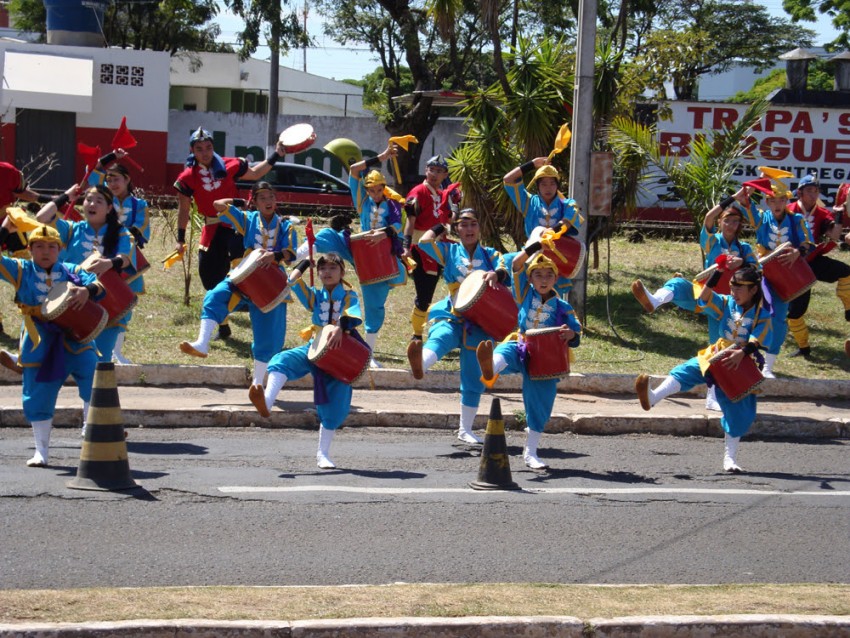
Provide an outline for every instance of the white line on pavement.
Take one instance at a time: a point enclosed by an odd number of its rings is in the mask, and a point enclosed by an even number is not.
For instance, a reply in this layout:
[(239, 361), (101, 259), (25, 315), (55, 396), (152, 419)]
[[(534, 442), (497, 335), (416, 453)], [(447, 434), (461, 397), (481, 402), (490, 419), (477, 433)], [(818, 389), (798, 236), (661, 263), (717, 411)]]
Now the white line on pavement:
[[(850, 496), (850, 491), (829, 490), (809, 491), (789, 491), (731, 488), (685, 488), (663, 487), (602, 488), (587, 487), (563, 488), (523, 488), (519, 493), (544, 494), (608, 495), (677, 495), (740, 496), (817, 496), (846, 497)], [(480, 491), (469, 488), (432, 488), (345, 486), (321, 485), (307, 485), (303, 486), (223, 486), (218, 488), (221, 492), (231, 494), (331, 492), (353, 493), (368, 495), (404, 495), (427, 494), (468, 493), (486, 493), (486, 490)]]

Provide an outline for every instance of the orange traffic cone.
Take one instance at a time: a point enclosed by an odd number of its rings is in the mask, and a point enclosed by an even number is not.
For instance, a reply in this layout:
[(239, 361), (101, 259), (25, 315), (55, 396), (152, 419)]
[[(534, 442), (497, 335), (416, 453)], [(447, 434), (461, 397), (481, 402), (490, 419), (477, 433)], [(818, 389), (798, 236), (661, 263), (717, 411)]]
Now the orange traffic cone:
[(519, 490), (519, 486), (512, 479), (506, 442), (504, 422), (502, 416), (499, 398), (493, 398), (487, 425), (477, 480), (469, 483), (470, 487), (477, 490)]
[(98, 362), (96, 369), (85, 437), (81, 450), (80, 461), (76, 477), (66, 483), (67, 487), (74, 489), (110, 491), (125, 490), (139, 487), (130, 476), (128, 456), (113, 363), (109, 362)]

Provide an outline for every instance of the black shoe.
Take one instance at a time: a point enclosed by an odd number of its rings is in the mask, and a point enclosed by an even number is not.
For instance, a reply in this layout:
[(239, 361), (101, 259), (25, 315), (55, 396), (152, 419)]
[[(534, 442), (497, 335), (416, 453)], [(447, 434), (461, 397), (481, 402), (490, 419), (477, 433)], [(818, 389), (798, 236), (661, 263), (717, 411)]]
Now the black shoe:
[(219, 326), (218, 332), (216, 338), (218, 340), (227, 340), (232, 334), (231, 328), (228, 324), (224, 324)]
[(799, 348), (787, 356), (792, 357), (796, 357), (801, 356), (806, 359), (809, 359), (811, 356), (811, 347), (806, 347), (802, 348)]
[(850, 309), (846, 309), (848, 310), (845, 310), (845, 320), (849, 322), (850, 322)]

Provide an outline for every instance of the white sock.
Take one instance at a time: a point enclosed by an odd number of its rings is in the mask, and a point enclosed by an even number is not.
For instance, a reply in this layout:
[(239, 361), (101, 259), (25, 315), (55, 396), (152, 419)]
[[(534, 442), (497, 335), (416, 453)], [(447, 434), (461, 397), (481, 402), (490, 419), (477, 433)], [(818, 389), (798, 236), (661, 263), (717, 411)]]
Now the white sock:
[(82, 420), (81, 437), (85, 438), (86, 433), (87, 429), (87, 418), (90, 406), (90, 402), (86, 401), (83, 401), (82, 412)]
[(10, 359), (15, 363), (17, 364), (19, 360), (19, 359), (18, 355), (13, 353), (9, 352)]
[(125, 339), (126, 332), (120, 332), (117, 337), (115, 345), (113, 351), (113, 359), (117, 364), (122, 365), (127, 365), (131, 362), (123, 355), (122, 350)]
[(533, 469), (543, 469), (548, 466), (538, 458), (538, 453), (537, 449), (542, 433), (526, 428), (527, 436), (525, 448), (523, 454), (523, 459), (527, 466)]
[(764, 362), (765, 360), (764, 366), (761, 372), (764, 378), (775, 378), (773, 371), (773, 367), (775, 364), (776, 359), (778, 355), (774, 354), (764, 353)]
[(209, 345), (213, 334), (218, 327), (218, 323), (211, 319), (201, 319), (199, 331), (199, 335), (196, 341), (189, 343), (196, 350), (205, 354), (209, 353)]
[(377, 333), (370, 333), (366, 332), (364, 336), (364, 340), (369, 347), (371, 352), (370, 368), (378, 368), (382, 367), (378, 363), (375, 358), (375, 346), (378, 335)]
[(668, 303), (673, 299), (674, 295), (671, 290), (662, 287), (653, 294), (647, 292), (650, 299), (656, 309), (663, 304)]
[(722, 411), (718, 402), (716, 398), (716, 386), (712, 386), (706, 390), (706, 409), (713, 411)]
[(655, 390), (650, 389), (649, 392), (650, 405), (654, 406), (663, 399), (680, 391), (681, 389), (681, 384), (673, 377), (668, 375)]
[(317, 463), (319, 468), (324, 469), (334, 469), (335, 465), (329, 456), (330, 447), (336, 431), (325, 428), (322, 424), (320, 428), (319, 444), (317, 454)]
[(268, 362), (263, 362), (254, 360), (253, 367), (253, 376), (252, 385), (263, 385), (266, 373), (268, 366)]
[(494, 374), (498, 374), (507, 367), (507, 362), (503, 355), (494, 352), (493, 357), (493, 368)]
[(31, 424), (33, 431), (36, 451), (33, 457), (27, 461), (27, 466), (34, 467), (39, 467), (46, 466), (48, 461), (49, 451), (50, 436), (52, 428), (52, 419), (38, 421), (33, 421)]
[(422, 364), (423, 372), (427, 371), (431, 367), (438, 361), (437, 354), (433, 351), (429, 349), (425, 348), (422, 352)]
[(736, 460), (739, 442), (741, 437), (733, 437), (726, 433), (724, 439), (724, 461), (723, 466), (725, 471), (740, 470)]
[(461, 410), (458, 434), (458, 438), (467, 443), (481, 443), (482, 441), (478, 436), (474, 434), (472, 430), (474, 425), (474, 421), (478, 411), (478, 407), (472, 407), (461, 404)]
[(264, 395), (267, 408), (271, 410), (277, 396), (289, 378), (283, 373), (273, 371), (268, 374), (268, 382), (265, 388)]

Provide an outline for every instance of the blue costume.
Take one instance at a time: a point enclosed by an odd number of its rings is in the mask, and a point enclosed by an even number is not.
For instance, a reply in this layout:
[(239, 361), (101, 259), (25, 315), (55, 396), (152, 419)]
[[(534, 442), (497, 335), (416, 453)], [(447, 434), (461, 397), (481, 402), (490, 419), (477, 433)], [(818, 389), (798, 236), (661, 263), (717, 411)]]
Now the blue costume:
[[(116, 198), (113, 205), (118, 217), (118, 221), (133, 235), (137, 248), (142, 249), (150, 240), (151, 236), (150, 221), (148, 213), (148, 204), (146, 200), (130, 195), (120, 201)], [(143, 274), (128, 277), (128, 282), (132, 290), (137, 294), (143, 294), (145, 290)], [(105, 173), (100, 171), (93, 171), (89, 178), (89, 184), (93, 186), (105, 184)], [(136, 267), (134, 253), (132, 268)], [(135, 228), (136, 232), (131, 231)]]
[[(126, 256), (131, 265), (124, 269), (132, 276), (135, 272), (135, 242), (132, 235), (125, 227), (121, 228), (116, 249), (109, 254), (104, 253), (103, 242), (108, 228), (105, 223), (97, 232), (86, 221), (70, 222), (57, 217), (50, 225), (56, 228), (66, 248), (60, 253), (60, 260), (81, 265), (92, 253), (96, 252), (107, 258), (114, 258), (118, 256)], [(131, 310), (114, 325), (110, 325), (102, 331), (95, 341), (100, 361), (111, 361), (114, 348), (119, 334), (125, 332), (133, 314)]]
[[(763, 257), (769, 254), (784, 242), (790, 242), (793, 247), (798, 249), (807, 244), (812, 245), (812, 238), (803, 215), (786, 211), (781, 220), (777, 221), (770, 209), (759, 211), (753, 202), (750, 207), (745, 210), (747, 221), (756, 229), (756, 241), (759, 257)], [(768, 281), (767, 286), (772, 297), (773, 315), (773, 337), (771, 341), (765, 344), (768, 353), (774, 355), (778, 354), (785, 340), (788, 328), (786, 320), (790, 303), (782, 301)]]
[(566, 301), (555, 295), (544, 301), (540, 295), (531, 287), (526, 270), (513, 274), (513, 294), (519, 308), (519, 338), (505, 341), (495, 348), (494, 353), (503, 357), (508, 365), (500, 372), (504, 374), (517, 373), (522, 374), (522, 392), (528, 428), (536, 432), (543, 432), (546, 423), (550, 418), (556, 396), (558, 379), (533, 380), (529, 377), (526, 367), (524, 348), (521, 341), (525, 332), (531, 329), (558, 327), (566, 325), (577, 334), (569, 343), (570, 348), (578, 347), (580, 343), (581, 326), (571, 305)]
[[(680, 383), (682, 391), (686, 391), (699, 384), (706, 383), (705, 369), (709, 358), (723, 348), (734, 343), (742, 346), (751, 340), (761, 345), (771, 343), (773, 338), (772, 320), (769, 311), (760, 303), (745, 311), (736, 304), (732, 296), (713, 293), (711, 298), (707, 303), (698, 299), (696, 312), (712, 316), (720, 322), (722, 339), (686, 362), (675, 367), (669, 374)], [(721, 425), (726, 433), (733, 437), (741, 437), (749, 430), (756, 416), (756, 398), (754, 394), (749, 394), (736, 402), (732, 402), (718, 385), (715, 396), (722, 410)]]
[[(338, 429), (350, 412), (352, 389), (350, 385), (332, 378), (308, 362), (308, 353), (313, 337), (307, 344), (280, 352), (273, 356), (268, 367), (269, 374), (278, 373), (285, 375), (288, 380), (298, 379), (308, 374), (312, 374), (317, 388), (316, 397), (317, 412), (322, 426), (329, 431)], [(356, 292), (348, 288), (342, 283), (337, 285), (329, 292), (323, 288), (309, 287), (301, 278), (292, 285), (295, 295), (308, 311), (312, 312), (312, 333), (314, 338), (322, 326), (340, 325), (340, 318), (345, 317), (345, 330), (352, 329), (361, 323), (359, 300)], [(323, 387), (323, 393), (318, 390), (320, 383)]]
[(495, 271), (500, 259), (500, 253), (492, 248), (477, 245), (472, 255), (468, 254), (462, 244), (430, 240), (418, 243), (420, 249), (439, 263), (443, 268), (443, 276), (449, 291), (449, 296), (431, 305), (428, 312), (429, 327), (427, 340), (423, 347), (436, 354), (438, 360), (454, 349), (460, 349), (460, 381), (461, 405), (477, 409), (484, 387), (476, 354), (476, 349), (481, 340), (492, 339), (483, 329), (466, 321), (454, 311), (454, 300), (461, 283), (472, 271)]
[(23, 369), (23, 388), (22, 397), (24, 413), (28, 421), (34, 422), (52, 419), (59, 391), (65, 379), (71, 374), (76, 381), (80, 398), (85, 402), (90, 401), (97, 356), (93, 342), (84, 344), (67, 338), (59, 328), (41, 318), (41, 308), (51, 289), (62, 282), (69, 282), (84, 286), (96, 282), (96, 277), (73, 264), (59, 262), (53, 266), (49, 272), (29, 260), (15, 259), (3, 256), (0, 260), (0, 278), (15, 287), (15, 301), (25, 318), (19, 342), (20, 354), (19, 362)]
[[(711, 232), (703, 226), (700, 233), (700, 242), (702, 250), (705, 255), (704, 267), (707, 268), (714, 264), (719, 255), (726, 254), (736, 257), (740, 257), (743, 261), (742, 267), (749, 264), (759, 269), (758, 261), (749, 243), (736, 239), (730, 243), (726, 241), (721, 232)], [(672, 301), (676, 306), (691, 312), (696, 312), (697, 304), (696, 297), (698, 293), (693, 282), (681, 277), (674, 277), (664, 283), (663, 288), (670, 291), (673, 295)], [(721, 335), (720, 325), (713, 316), (708, 315), (709, 343), (714, 343)]]
[[(521, 179), (513, 184), (504, 183), (504, 188), (510, 199), (516, 208), (523, 216), (526, 238), (531, 238), (537, 228), (554, 229), (558, 227), (561, 222), (566, 222), (569, 227), (567, 234), (571, 236), (578, 236), (584, 220), (579, 211), (577, 203), (574, 199), (563, 197), (559, 192), (549, 206), (538, 194), (531, 194), (526, 188), (524, 183)], [(572, 280), (564, 277), (559, 277), (555, 288), (559, 295), (566, 299), (572, 287)]]
[[(210, 319), (219, 324), (223, 323), (229, 314), (238, 307), (248, 308), (253, 332), (252, 355), (256, 361), (266, 363), (283, 348), (286, 334), (287, 306), (291, 298), (286, 299), (268, 312), (263, 312), (251, 301), (243, 298), (231, 281), (232, 270), (228, 276), (205, 294), (201, 315), (201, 319)], [(288, 220), (276, 214), (267, 222), (259, 211), (245, 212), (231, 205), (218, 216), (230, 224), (243, 239), (245, 256), (257, 248), (275, 252), (283, 252), (283, 261), (288, 264), (293, 261), (297, 244), (297, 233)]]

